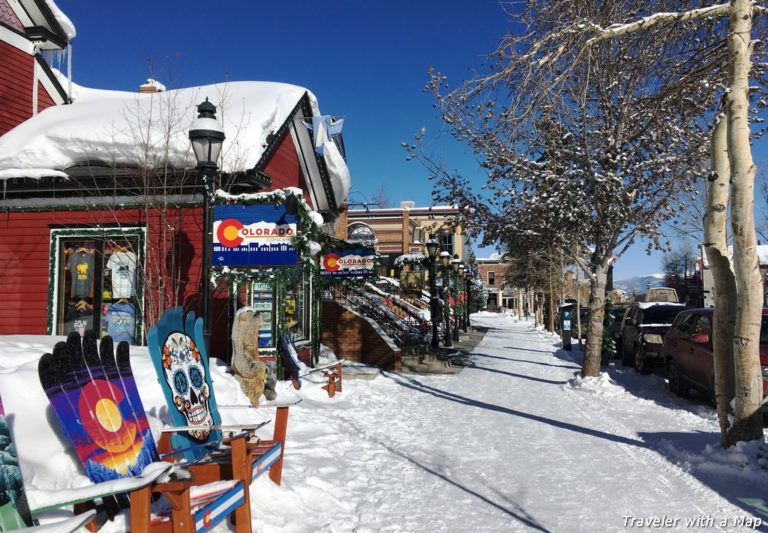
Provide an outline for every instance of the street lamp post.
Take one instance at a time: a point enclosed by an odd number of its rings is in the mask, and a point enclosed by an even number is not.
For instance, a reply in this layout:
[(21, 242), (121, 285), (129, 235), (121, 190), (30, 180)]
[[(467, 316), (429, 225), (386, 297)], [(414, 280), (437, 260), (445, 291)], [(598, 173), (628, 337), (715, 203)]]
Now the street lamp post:
[(466, 295), (466, 300), (467, 310), (466, 315), (467, 319), (466, 322), (468, 331), (470, 323), (471, 306), (472, 298), (472, 294), (471, 290), (472, 286), (472, 280), (471, 271), (469, 267), (464, 272), (465, 277)]
[(459, 302), (459, 277), (458, 279), (459, 266), (461, 262), (457, 254), (456, 253), (451, 261), (451, 269), (453, 274), (454, 286), (454, 317), (453, 340), (458, 342), (459, 338), (459, 321), (460, 317), (459, 315), (460, 311)]
[(197, 169), (201, 176), (203, 184), (203, 222), (201, 276), (201, 284), (200, 291), (202, 303), (202, 314), (204, 326), (204, 340), (207, 354), (210, 354), (211, 320), (210, 297), (210, 279), (212, 238), (211, 233), (211, 205), (212, 185), (218, 166), (216, 162), (219, 156), (225, 135), (215, 116), (216, 108), (207, 99), (197, 106), (198, 116), (190, 127), (189, 136), (197, 162)]
[(432, 330), (431, 347), (435, 351), (439, 346), (438, 319), (440, 312), (438, 302), (436, 280), (436, 265), (439, 248), (439, 244), (437, 240), (430, 238), (425, 243), (427, 251), (429, 271), (430, 310)]
[(461, 324), (463, 332), (466, 333), (468, 326), (468, 321), (466, 285), (466, 272), (464, 263), (463, 262), (459, 264), (459, 273), (458, 275), (461, 286), (461, 318), (462, 316)]
[(442, 269), (443, 285), (445, 291), (444, 306), (444, 318), (445, 326), (443, 342), (444, 347), (453, 347), (450, 323), (450, 304), (449, 300), (450, 290), (450, 277), (449, 272), (451, 257), (447, 251), (442, 251), (440, 254), (440, 260)]

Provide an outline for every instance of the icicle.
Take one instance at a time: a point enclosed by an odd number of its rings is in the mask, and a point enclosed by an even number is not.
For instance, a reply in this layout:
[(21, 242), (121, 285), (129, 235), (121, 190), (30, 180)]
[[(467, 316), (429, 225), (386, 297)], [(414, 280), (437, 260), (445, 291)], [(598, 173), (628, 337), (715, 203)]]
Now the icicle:
[(72, 44), (68, 40), (67, 47), (67, 78), (68, 82), (67, 95), (68, 100), (71, 104), (72, 100)]

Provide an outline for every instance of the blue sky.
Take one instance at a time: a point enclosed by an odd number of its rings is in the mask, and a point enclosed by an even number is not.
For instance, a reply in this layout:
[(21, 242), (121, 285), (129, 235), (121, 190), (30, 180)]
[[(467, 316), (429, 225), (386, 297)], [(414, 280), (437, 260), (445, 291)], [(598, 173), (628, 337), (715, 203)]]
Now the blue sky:
[[(318, 98), (322, 113), (345, 117), (344, 135), (352, 181), (351, 200), (363, 202), (385, 185), (391, 204), (398, 205), (401, 200), (413, 200), (419, 205), (431, 204), (431, 184), (426, 178), (427, 173), (417, 162), (407, 162), (402, 144), (425, 126), (436, 152), (441, 153), (451, 166), (481, 182), (485, 180), (472, 155), (448, 137), (433, 108), (431, 96), (423, 92), (429, 65), (442, 72), (455, 84), (472, 75), (471, 67), (478, 67), (511, 25), (498, 0), (452, 0), (367, 2), (359, 0), (293, 1), (240, 1), (200, 2), (195, 0), (131, 1), (101, 0), (98, 5), (80, 0), (55, 0), (78, 30), (73, 43), (73, 80), (80, 85), (105, 89), (134, 90), (150, 76), (171, 89), (223, 81), (256, 80), (288, 82), (309, 88)], [(661, 271), (658, 255), (648, 258), (640, 245), (616, 265), (616, 279)], [(482, 257), (493, 252), (487, 249), (475, 252)]]

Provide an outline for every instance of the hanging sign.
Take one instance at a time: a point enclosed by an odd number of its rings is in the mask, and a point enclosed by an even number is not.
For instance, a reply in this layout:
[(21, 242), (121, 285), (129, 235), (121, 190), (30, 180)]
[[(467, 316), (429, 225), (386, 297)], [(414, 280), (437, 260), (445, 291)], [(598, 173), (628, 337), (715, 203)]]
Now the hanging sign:
[(330, 250), (322, 256), (321, 263), (321, 275), (336, 277), (365, 277), (372, 276), (374, 272), (375, 249), (370, 248), (361, 248), (357, 249), (337, 250)]
[(285, 205), (261, 204), (237, 205), (213, 206), (213, 233), (212, 264), (222, 266), (268, 266), (295, 265), (298, 260), (297, 253), (290, 240), (297, 235), (297, 214), (287, 214)]

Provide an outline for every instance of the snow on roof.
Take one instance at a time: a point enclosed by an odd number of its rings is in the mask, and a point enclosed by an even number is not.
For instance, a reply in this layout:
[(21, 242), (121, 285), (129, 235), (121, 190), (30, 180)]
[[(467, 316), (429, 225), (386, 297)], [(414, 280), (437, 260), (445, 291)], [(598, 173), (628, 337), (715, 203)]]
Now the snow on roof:
[(59, 24), (69, 40), (72, 40), (76, 35), (76, 28), (69, 18), (60, 10), (53, 0), (45, 0), (45, 2), (51, 11), (54, 17)]
[(661, 305), (668, 306), (676, 306), (683, 307), (686, 305), (682, 303), (672, 302), (668, 302), (658, 301), (656, 302), (641, 302), (637, 303), (638, 308), (642, 309), (646, 309), (657, 306)]
[[(173, 166), (190, 168), (196, 165), (188, 136), (189, 128), (196, 116), (197, 105), (207, 97), (217, 108), (217, 118), (222, 124), (226, 135), (220, 165), (226, 173), (253, 169), (261, 158), (267, 145), (267, 137), (278, 130), (287, 119), (304, 95), (308, 95), (313, 115), (320, 115), (316, 97), (305, 88), (283, 83), (247, 81), (223, 83), (154, 93), (139, 93), (90, 89), (73, 84), (73, 104), (50, 107), (0, 137), (0, 178), (54, 176), (71, 167), (88, 162), (98, 161), (111, 166), (144, 166), (157, 164), (166, 159)], [(324, 154), (338, 206), (344, 201), (349, 191), (350, 179), (346, 163), (332, 140), (324, 145)], [(51, 169), (47, 174), (40, 169)]]
[[(89, 160), (97, 160), (116, 165), (132, 165), (145, 163), (141, 153), (144, 146), (162, 150), (168, 145), (168, 159), (174, 165), (192, 167), (196, 164), (188, 136), (189, 128), (196, 115), (196, 106), (207, 97), (217, 106), (217, 115), (225, 130), (223, 169), (229, 172), (253, 168), (262, 155), (267, 134), (276, 130), (286, 119), (306, 90), (293, 85), (259, 82), (234, 82), (156, 93), (140, 93), (89, 89), (77, 86), (73, 90), (74, 104), (51, 107), (21, 124), (0, 138), (0, 170), (17, 169), (41, 168), (63, 170)], [(316, 100), (312, 97), (313, 109), (317, 110)]]
[(414, 253), (404, 254), (396, 257), (394, 261), (394, 266), (401, 266), (406, 263), (412, 263), (419, 262), (423, 261), (426, 257), (426, 255), (419, 252)]

